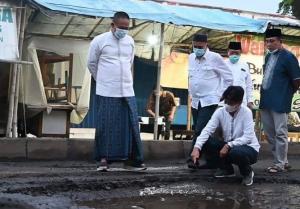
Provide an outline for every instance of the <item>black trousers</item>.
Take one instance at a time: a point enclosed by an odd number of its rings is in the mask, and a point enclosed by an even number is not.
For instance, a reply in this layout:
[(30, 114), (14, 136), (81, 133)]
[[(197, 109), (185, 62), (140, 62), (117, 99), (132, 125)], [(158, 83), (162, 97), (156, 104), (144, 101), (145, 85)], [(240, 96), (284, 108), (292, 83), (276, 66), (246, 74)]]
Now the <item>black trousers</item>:
[(226, 143), (217, 139), (213, 138), (209, 138), (202, 148), (201, 153), (206, 154), (208, 154), (211, 158), (211, 163), (213, 163), (219, 168), (223, 169), (232, 170), (233, 172), (233, 168), (232, 164), (238, 165), (241, 175), (245, 176), (249, 175), (252, 170), (251, 165), (257, 162), (258, 152), (254, 149), (248, 145), (236, 146), (230, 149), (230, 150), (227, 156), (223, 158), (221, 158), (219, 154), (221, 150)]
[(215, 111), (217, 109), (218, 105), (214, 105), (203, 107), (202, 108), (200, 103), (199, 101), (198, 109), (192, 109), (193, 121), (195, 125), (195, 133), (192, 140), (192, 146), (190, 150), (190, 154), (191, 153), (193, 149), (196, 142), (197, 138), (201, 133), (201, 132), (205, 127)]

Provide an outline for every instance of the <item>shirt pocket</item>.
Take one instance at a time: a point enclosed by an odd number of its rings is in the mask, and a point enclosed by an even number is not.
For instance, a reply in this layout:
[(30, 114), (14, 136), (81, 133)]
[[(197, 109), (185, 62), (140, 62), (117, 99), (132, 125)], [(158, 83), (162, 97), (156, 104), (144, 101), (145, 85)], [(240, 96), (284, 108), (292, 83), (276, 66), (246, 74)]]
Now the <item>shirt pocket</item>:
[(216, 78), (218, 75), (217, 74), (212, 67), (205, 67), (204, 69), (203, 67), (201, 74), (201, 78), (205, 80), (210, 80)]
[(241, 71), (237, 79), (237, 84), (235, 84), (243, 87), (246, 85), (246, 80), (247, 76), (246, 72)]

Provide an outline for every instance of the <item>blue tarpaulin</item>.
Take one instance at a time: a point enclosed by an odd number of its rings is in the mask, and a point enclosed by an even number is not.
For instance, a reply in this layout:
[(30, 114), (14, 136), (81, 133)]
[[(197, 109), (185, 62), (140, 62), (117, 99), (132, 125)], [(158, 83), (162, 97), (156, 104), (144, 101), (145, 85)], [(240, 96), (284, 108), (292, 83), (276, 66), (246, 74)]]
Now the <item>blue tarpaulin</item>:
[(228, 12), (217, 9), (212, 9), (182, 6), (170, 5), (166, 5), (150, 1), (126, 0), (30, 0), (31, 2), (50, 10), (59, 12), (63, 12), (89, 16), (102, 17), (112, 17), (116, 11), (124, 11), (128, 13), (132, 19), (148, 20), (163, 23), (169, 23), (177, 25), (192, 26), (200, 27), (218, 30), (236, 32), (248, 32), (263, 33), (266, 29), (268, 21), (264, 20), (257, 20), (239, 16)]

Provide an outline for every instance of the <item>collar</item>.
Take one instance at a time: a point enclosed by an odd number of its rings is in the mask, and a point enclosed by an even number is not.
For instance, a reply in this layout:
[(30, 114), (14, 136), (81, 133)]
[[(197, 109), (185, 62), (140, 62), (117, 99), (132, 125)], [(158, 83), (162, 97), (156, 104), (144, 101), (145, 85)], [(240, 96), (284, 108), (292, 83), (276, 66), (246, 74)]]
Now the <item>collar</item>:
[(117, 40), (118, 40), (115, 36), (113, 32), (112, 31), (111, 29), (110, 31), (110, 36)]
[(283, 51), (284, 48), (279, 48), (276, 52), (272, 53), (268, 53), (271, 55), (277, 55), (282, 51)]
[(241, 104), (237, 111), (235, 111), (233, 115), (225, 110), (232, 118), (236, 118), (236, 117), (240, 111), (242, 106), (242, 104)]

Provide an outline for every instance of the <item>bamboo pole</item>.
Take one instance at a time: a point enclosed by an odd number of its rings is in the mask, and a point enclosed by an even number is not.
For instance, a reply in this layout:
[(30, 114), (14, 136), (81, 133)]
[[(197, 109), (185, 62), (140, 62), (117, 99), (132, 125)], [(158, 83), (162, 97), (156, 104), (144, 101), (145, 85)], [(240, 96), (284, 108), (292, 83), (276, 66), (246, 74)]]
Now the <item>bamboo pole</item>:
[(69, 73), (68, 78), (67, 93), (67, 102), (70, 102), (71, 104), (72, 100), (72, 85), (73, 69), (73, 54), (71, 54), (73, 53), (69, 54), (69, 59), (70, 57), (69, 64)]
[(156, 96), (155, 109), (155, 113), (154, 130), (154, 140), (156, 140), (158, 136), (158, 125), (159, 111), (159, 107), (160, 89), (160, 83), (161, 73), (161, 69), (163, 54), (164, 40), (165, 28), (165, 24), (162, 23), (160, 33), (161, 31), (160, 40), (159, 56), (158, 65), (157, 75), (156, 92)]
[[(15, 99), (16, 89), (17, 71), (17, 64), (14, 64), (12, 70), (12, 77), (10, 85), (9, 103), (8, 118), (6, 132), (6, 137), (12, 137), (13, 121)], [(17, 15), (18, 15), (17, 20), (18, 18), (17, 25), (18, 23), (17, 28), (18, 38), (20, 38), (21, 13), (20, 11), (20, 15), (18, 12)], [(22, 5), (22, 2), (21, 3)]]
[(187, 127), (186, 127), (189, 132), (191, 129), (191, 98), (189, 94), (188, 93), (187, 108)]
[[(14, 108), (12, 126), (12, 137), (14, 138), (18, 137), (18, 128), (17, 130), (18, 124), (18, 112), (19, 94), (20, 72), (22, 69), (22, 65), (18, 64), (17, 65), (17, 71), (16, 84), (15, 88), (16, 88), (14, 97)], [(24, 37), (26, 22), (26, 8), (25, 8), (21, 10), (21, 20), (20, 27), (19, 44), (19, 59), (22, 60), (22, 55), (23, 47)]]
[(16, 64), (29, 65), (33, 65), (33, 62), (27, 61), (12, 60), (6, 60), (0, 59), (0, 62), (12, 64)]

